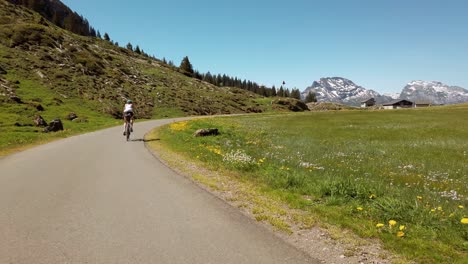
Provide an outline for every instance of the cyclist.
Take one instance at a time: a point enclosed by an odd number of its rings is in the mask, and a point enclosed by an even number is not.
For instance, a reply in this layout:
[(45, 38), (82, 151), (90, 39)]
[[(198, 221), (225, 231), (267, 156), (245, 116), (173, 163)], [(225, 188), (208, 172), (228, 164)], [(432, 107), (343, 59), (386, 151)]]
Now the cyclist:
[(132, 100), (128, 99), (125, 104), (123, 112), (124, 126), (124, 130), (123, 135), (126, 135), (125, 126), (127, 122), (127, 116), (130, 116), (130, 125), (131, 123), (130, 131), (133, 132), (134, 111)]

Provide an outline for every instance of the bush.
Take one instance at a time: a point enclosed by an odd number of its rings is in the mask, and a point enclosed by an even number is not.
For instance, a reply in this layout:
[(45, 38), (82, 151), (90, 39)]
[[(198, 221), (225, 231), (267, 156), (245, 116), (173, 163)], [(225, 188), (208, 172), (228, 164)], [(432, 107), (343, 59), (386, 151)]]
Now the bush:
[(12, 29), (12, 33), (11, 37), (10, 46), (11, 47), (21, 46), (26, 44), (33, 45), (39, 45), (53, 47), (54, 43), (53, 35), (49, 33), (44, 26), (39, 25), (25, 24), (19, 25), (14, 25)]
[(104, 67), (101, 62), (94, 57), (88, 52), (83, 52), (78, 52), (74, 54), (74, 58), (77, 64), (82, 64), (85, 68), (86, 73), (89, 74), (94, 74), (99, 75), (103, 73), (103, 69)]

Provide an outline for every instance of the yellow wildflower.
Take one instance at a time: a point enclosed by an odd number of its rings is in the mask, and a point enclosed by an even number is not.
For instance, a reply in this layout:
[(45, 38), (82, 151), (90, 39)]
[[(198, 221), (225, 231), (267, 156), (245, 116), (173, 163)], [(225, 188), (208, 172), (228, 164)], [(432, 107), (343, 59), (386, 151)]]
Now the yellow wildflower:
[(403, 225), (400, 225), (399, 228), (400, 231), (402, 231), (406, 229), (407, 228)]
[(356, 208), (358, 211), (362, 211), (364, 209), (362, 207), (358, 207)]
[(389, 223), (390, 226), (394, 226), (398, 223), (394, 220), (390, 220)]
[(459, 205), (458, 207), (459, 209), (463, 209), (465, 207), (463, 205)]
[(406, 234), (404, 232), (400, 231), (398, 231), (397, 234), (398, 237), (402, 237)]
[(417, 196), (418, 201), (419, 200), (422, 200), (423, 197), (421, 196)]
[(449, 216), (450, 218), (456, 215), (453, 213), (452, 212)]
[(431, 209), (431, 212), (435, 212), (435, 209)]
[(438, 211), (442, 211), (442, 207), (440, 205), (437, 209)]
[(182, 131), (187, 129), (188, 127), (188, 122), (186, 121), (182, 121), (184, 122), (179, 122), (170, 124), (170, 129), (174, 131)]
[(379, 223), (375, 226), (378, 228), (380, 228), (384, 226), (384, 224), (380, 223)]
[(468, 224), (468, 217), (465, 217), (461, 219), (461, 223), (464, 224)]
[(368, 197), (371, 199), (375, 199), (377, 196), (374, 194), (372, 194)]

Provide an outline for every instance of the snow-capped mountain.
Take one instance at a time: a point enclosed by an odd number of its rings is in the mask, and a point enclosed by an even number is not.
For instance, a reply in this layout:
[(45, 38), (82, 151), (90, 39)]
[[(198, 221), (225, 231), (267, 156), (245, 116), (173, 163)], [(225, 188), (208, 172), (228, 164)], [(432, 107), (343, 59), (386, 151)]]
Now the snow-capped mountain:
[(302, 98), (305, 98), (310, 92), (314, 92), (316, 95), (317, 101), (333, 102), (351, 105), (360, 105), (360, 102), (372, 98), (374, 98), (378, 104), (392, 100), (392, 98), (385, 96), (380, 95), (378, 92), (364, 88), (347, 79), (339, 77), (331, 77), (327, 78), (322, 78), (318, 81), (313, 82), (312, 86), (306, 88), (301, 94)]
[(391, 93), (385, 93), (382, 95), (392, 98), (394, 100), (399, 99), (400, 97), (401, 92), (395, 92)]
[(413, 81), (408, 83), (403, 89), (400, 96), (401, 99), (405, 99), (413, 101), (428, 101), (434, 104), (452, 104), (459, 103), (468, 102), (468, 90), (457, 86), (451, 86), (435, 81), (423, 81), (419, 80), (417, 81)]

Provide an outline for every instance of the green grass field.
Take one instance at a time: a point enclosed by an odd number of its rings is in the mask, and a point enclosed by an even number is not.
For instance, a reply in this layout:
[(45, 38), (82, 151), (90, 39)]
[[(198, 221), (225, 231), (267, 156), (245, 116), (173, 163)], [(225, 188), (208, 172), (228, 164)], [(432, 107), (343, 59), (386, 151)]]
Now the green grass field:
[[(373, 111), (337, 111), (290, 114), (267, 114), (197, 120), (172, 124), (159, 131), (160, 142), (169, 148), (214, 170), (220, 169), (232, 172), (242, 179), (254, 183), (285, 202), (292, 208), (297, 208), (318, 217), (320, 222), (350, 229), (362, 237), (379, 238), (387, 249), (408, 259), (423, 263), (467, 263), (468, 253), (468, 214), (468, 104), (455, 106), (421, 109)], [(197, 128), (219, 128), (221, 135), (209, 137), (193, 137), (193, 133)]]
[[(19, 80), (20, 82), (17, 92), (18, 96), (22, 99), (23, 104), (9, 104), (0, 102), (1, 109), (0, 114), (0, 156), (8, 154), (35, 145), (50, 141), (55, 139), (92, 131), (120, 124), (120, 120), (114, 119), (103, 114), (98, 111), (99, 104), (74, 98), (65, 98), (59, 94), (44, 87), (39, 83), (34, 81), (21, 79), (11, 74), (8, 76), (13, 80)], [(64, 131), (52, 133), (42, 133), (43, 128), (33, 126), (33, 120), (36, 115), (41, 115), (48, 123), (55, 118), (60, 118), (64, 126)], [(78, 114), (78, 119), (73, 121), (66, 120), (66, 116), (72, 112)], [(43, 107), (42, 111), (37, 110), (38, 105)]]

